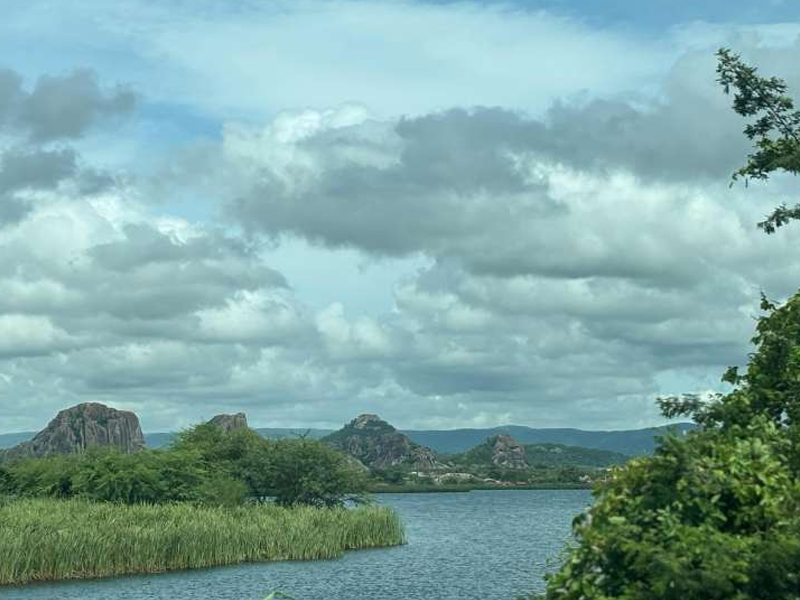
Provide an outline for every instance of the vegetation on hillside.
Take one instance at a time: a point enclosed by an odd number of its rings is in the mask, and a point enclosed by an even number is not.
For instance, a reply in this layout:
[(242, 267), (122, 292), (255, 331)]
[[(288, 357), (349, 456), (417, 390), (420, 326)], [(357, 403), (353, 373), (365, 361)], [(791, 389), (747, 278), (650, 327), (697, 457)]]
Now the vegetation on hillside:
[(339, 557), (346, 550), (403, 544), (404, 534), (398, 517), (390, 509), (370, 506), (353, 509), (318, 509), (310, 507), (285, 508), (270, 504), (252, 504), (233, 508), (189, 505), (185, 503), (156, 505), (140, 504), (130, 506), (81, 500), (26, 499), (0, 503), (0, 585), (49, 580), (102, 577), (139, 573), (152, 573), (255, 561), (328, 559)]
[[(579, 467), (607, 467), (624, 464), (632, 457), (616, 452), (551, 443), (523, 444), (527, 462), (532, 469), (545, 469), (549, 467), (568, 465)], [(488, 467), (492, 466), (492, 451), (490, 443), (484, 443), (464, 453), (448, 456), (447, 460), (455, 465), (464, 466)]]
[[(661, 406), (666, 417), (690, 416), (702, 427), (684, 439), (666, 438), (653, 457), (632, 460), (597, 489), (595, 507), (574, 522), (577, 545), (567, 552), (562, 568), (549, 578), (546, 600), (796, 600), (800, 598), (800, 292), (780, 306), (763, 298), (753, 343), (755, 348), (744, 374), (730, 368), (722, 378), (736, 387), (733, 392), (704, 401), (696, 396), (664, 399)], [(786, 84), (777, 78), (763, 78), (731, 51), (719, 52), (719, 77), (726, 91), (734, 90), (734, 109), (743, 116), (756, 118), (744, 131), (756, 144), (756, 150), (736, 176), (765, 179), (775, 170), (797, 174), (800, 161), (800, 114), (786, 95)], [(789, 210), (783, 205), (759, 225), (769, 233), (794, 218), (800, 218), (800, 206)]]
[(632, 457), (616, 452), (555, 444), (532, 444), (524, 446), (530, 464), (534, 466), (569, 465), (575, 465), (581, 467), (608, 467), (625, 464)]

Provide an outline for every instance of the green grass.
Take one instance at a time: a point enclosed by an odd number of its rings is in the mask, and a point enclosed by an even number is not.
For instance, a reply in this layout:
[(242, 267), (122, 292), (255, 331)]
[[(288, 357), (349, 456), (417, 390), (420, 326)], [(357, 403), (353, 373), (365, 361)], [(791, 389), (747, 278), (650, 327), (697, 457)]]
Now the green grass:
[(352, 509), (281, 508), (273, 505), (259, 505), (230, 508), (201, 507), (185, 504), (132, 506), (76, 500), (22, 499), (0, 504), (0, 584), (17, 584), (37, 581), (92, 578), (141, 573), (153, 573), (256, 561), (329, 559), (339, 557), (347, 550), (400, 545), (405, 540), (399, 517), (388, 508), (371, 506)]

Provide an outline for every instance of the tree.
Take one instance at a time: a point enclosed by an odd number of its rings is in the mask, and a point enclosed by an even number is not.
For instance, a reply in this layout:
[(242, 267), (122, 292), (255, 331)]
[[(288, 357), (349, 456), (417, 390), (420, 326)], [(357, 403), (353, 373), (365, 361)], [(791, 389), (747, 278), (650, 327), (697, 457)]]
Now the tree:
[(78, 456), (54, 456), (38, 459), (24, 459), (13, 462), (5, 466), (6, 477), (0, 483), (3, 487), (0, 492), (11, 495), (30, 496), (47, 496), (63, 498), (73, 495), (72, 480), (78, 468)]
[[(794, 101), (787, 94), (788, 87), (784, 80), (774, 77), (760, 77), (757, 73), (757, 68), (744, 63), (739, 55), (727, 49), (720, 49), (717, 54), (718, 58), (717, 74), (726, 94), (734, 90), (733, 110), (742, 116), (755, 119), (745, 127), (744, 133), (754, 144), (755, 151), (748, 156), (747, 163), (733, 174), (733, 179), (743, 178), (747, 182), (751, 179), (767, 180), (774, 171), (783, 171), (796, 176), (800, 170), (800, 111), (795, 109)], [(758, 226), (769, 234), (790, 221), (800, 218), (800, 203), (790, 208), (782, 204)]]
[[(249, 428), (226, 433), (212, 424), (202, 424), (182, 432), (171, 446), (171, 452), (192, 453), (216, 479), (233, 479), (246, 485), (248, 496), (255, 499), (274, 497), (279, 504), (288, 506), (298, 504), (318, 506), (339, 506), (350, 500), (361, 501), (367, 485), (366, 477), (357, 471), (343, 454), (323, 443), (307, 438), (290, 439), (275, 441), (267, 440)], [(208, 485), (205, 489), (211, 492), (225, 487)]]
[(216, 425), (202, 424), (182, 432), (166, 450), (149, 450), (130, 455), (110, 449), (94, 449), (78, 454), (17, 460), (0, 468), (0, 495), (75, 497), (129, 504), (143, 503), (188, 502), (222, 505), (234, 505), (274, 497), (277, 503), (286, 506), (301, 504), (323, 507), (341, 506), (349, 501), (360, 502), (366, 498), (367, 478), (345, 455), (321, 442), (303, 438), (293, 440), (269, 441), (248, 428), (226, 433)]
[(358, 503), (364, 501), (367, 484), (366, 475), (351, 464), (347, 457), (335, 449), (321, 442), (307, 438), (277, 440), (270, 467), (272, 486), (271, 492), (278, 504), (286, 506), (301, 504), (323, 507), (336, 507), (344, 505), (348, 501)]
[[(722, 378), (735, 386), (733, 392), (704, 401), (695, 395), (661, 400), (662, 412), (669, 417), (689, 415), (702, 427), (685, 438), (665, 437), (652, 457), (633, 460), (597, 487), (595, 505), (573, 523), (577, 544), (566, 553), (563, 567), (548, 579), (546, 600), (800, 600), (800, 292), (779, 307), (762, 296), (762, 310), (753, 340), (756, 348), (743, 375), (731, 367)], [(745, 127), (745, 134), (755, 141), (756, 150), (734, 177), (766, 179), (775, 171), (800, 172), (800, 117), (781, 79), (761, 77), (738, 56), (725, 49), (719, 51), (719, 80), (727, 93), (734, 89), (734, 111), (757, 120)], [(800, 205), (790, 209), (782, 205), (760, 225), (768, 234), (800, 215)]]
[(133, 454), (125, 454), (109, 449), (96, 449), (74, 458), (79, 463), (71, 478), (72, 495), (98, 501), (116, 502), (128, 504), (176, 502), (187, 501), (204, 502), (207, 498), (202, 491), (211, 479), (211, 474), (190, 454), (155, 450)]
[[(256, 499), (267, 496), (271, 487), (271, 473), (269, 467), (274, 449), (274, 444), (249, 428), (225, 433), (220, 427), (207, 423), (195, 426), (180, 433), (169, 449), (173, 452), (193, 454), (200, 463), (213, 475), (215, 480), (226, 481), (237, 480), (246, 486), (246, 495)], [(225, 489), (223, 485), (209, 485), (205, 487), (209, 493), (215, 488), (219, 490)]]

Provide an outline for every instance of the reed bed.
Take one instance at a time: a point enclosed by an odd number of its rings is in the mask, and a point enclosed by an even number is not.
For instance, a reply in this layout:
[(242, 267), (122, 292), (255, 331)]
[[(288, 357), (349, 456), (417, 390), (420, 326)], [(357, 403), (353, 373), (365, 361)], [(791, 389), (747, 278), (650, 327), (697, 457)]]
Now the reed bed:
[(400, 545), (405, 541), (402, 526), (396, 514), (387, 508), (371, 506), (352, 509), (284, 508), (268, 504), (229, 508), (202, 507), (185, 504), (157, 505), (123, 505), (76, 500), (20, 499), (0, 505), (0, 584), (18, 584), (36, 581), (94, 578), (139, 573), (153, 573), (258, 561), (335, 559), (348, 550)]

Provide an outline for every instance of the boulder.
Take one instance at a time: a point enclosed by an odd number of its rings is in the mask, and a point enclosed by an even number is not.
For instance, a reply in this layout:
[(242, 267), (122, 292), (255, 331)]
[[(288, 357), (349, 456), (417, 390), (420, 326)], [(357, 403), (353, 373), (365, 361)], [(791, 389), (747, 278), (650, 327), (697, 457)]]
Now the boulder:
[(31, 440), (20, 444), (0, 453), (0, 459), (9, 460), (20, 458), (35, 458), (53, 455), (79, 453), (94, 447), (113, 447), (124, 453), (134, 453), (144, 449), (145, 445), (143, 434), (137, 417), (133, 412), (119, 410), (97, 403), (84, 403), (61, 411), (57, 415), (48, 425)]
[(519, 444), (510, 435), (499, 435), (489, 440), (491, 447), (491, 460), (493, 464), (504, 468), (519, 469), (528, 468), (528, 462), (524, 447)]
[(221, 428), (225, 434), (249, 428), (245, 414), (240, 412), (235, 414), (221, 414), (214, 417), (207, 423)]

